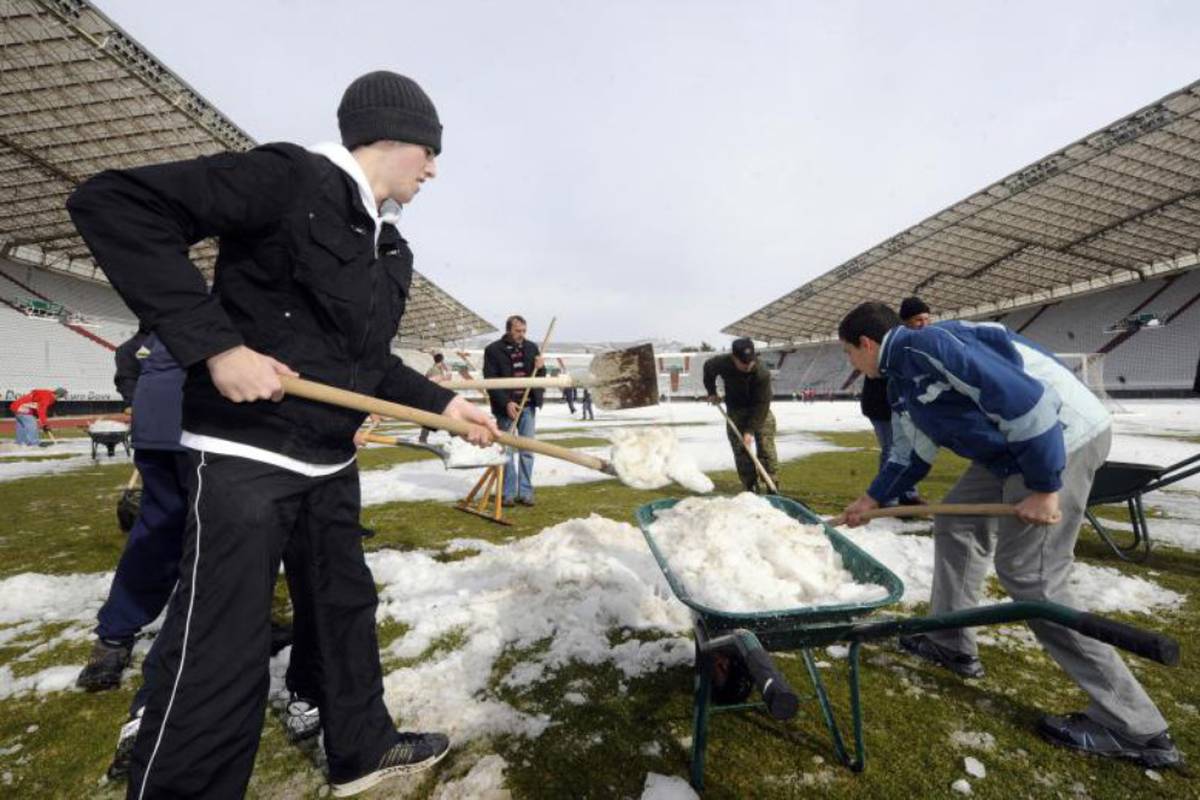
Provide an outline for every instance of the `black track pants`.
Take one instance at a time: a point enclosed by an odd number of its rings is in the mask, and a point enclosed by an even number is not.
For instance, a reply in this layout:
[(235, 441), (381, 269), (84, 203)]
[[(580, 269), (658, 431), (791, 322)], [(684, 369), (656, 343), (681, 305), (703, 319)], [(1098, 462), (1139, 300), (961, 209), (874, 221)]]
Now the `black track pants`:
[(128, 795), (132, 798), (175, 797), (235, 798), (244, 795), (260, 739), (267, 696), (272, 589), (285, 547), (289, 550), (287, 574), (296, 615), (294, 652), (306, 654), (303, 670), (318, 695), (331, 781), (345, 781), (369, 772), (393, 741), (395, 728), (384, 704), (375, 622), (377, 599), (373, 578), (363, 558), (358, 475), (354, 464), (328, 477), (311, 478), (266, 464), (233, 457), (193, 452), (186, 540), (180, 567), (180, 583), (170, 603), (167, 618), (145, 665), (148, 701), (132, 758)]

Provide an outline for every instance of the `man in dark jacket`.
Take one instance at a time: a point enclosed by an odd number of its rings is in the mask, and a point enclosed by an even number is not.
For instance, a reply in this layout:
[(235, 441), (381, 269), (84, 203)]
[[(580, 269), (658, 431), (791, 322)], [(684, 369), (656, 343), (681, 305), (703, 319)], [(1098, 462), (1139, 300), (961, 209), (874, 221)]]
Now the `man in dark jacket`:
[[(390, 350), (411, 288), (412, 254), (396, 227), (400, 210), (436, 172), (442, 130), (433, 104), (416, 83), (399, 74), (375, 71), (352, 82), (337, 109), (342, 142), (306, 149), (288, 144), (97, 175), (67, 201), (73, 220), (120, 296), (186, 369), (181, 443), (190, 450), (188, 520), (179, 581), (164, 624), (144, 667), (149, 697), (132, 756), (129, 791), (131, 797), (197, 796), (236, 797), (245, 793), (261, 732), (267, 693), (271, 592), (285, 546), (298, 538), (308, 569), (286, 574), (296, 609), (297, 647), (304, 631), (316, 639), (302, 644), (321, 658), (318, 693), (333, 795), (358, 794), (386, 777), (431, 766), (445, 754), (449, 741), (441, 734), (398, 733), (384, 703), (375, 623), (376, 591), (362, 551), (354, 435), (364, 414), (284, 395), (280, 375), (296, 375), (454, 417), (471, 424), (470, 441), (489, 444), (495, 425), (471, 404), (404, 365)], [(187, 256), (189, 246), (211, 235), (221, 238), (212, 294)]]
[[(483, 372), (484, 378), (542, 376), (546, 374), (538, 346), (526, 338), (527, 322), (519, 315), (512, 315), (506, 321), (505, 335), (485, 347)], [(524, 389), (488, 390), (490, 406), (500, 428), (507, 431), (515, 426), (519, 436), (532, 437), (536, 434), (536, 411), (542, 407), (544, 390), (540, 389), (531, 390), (524, 409), (519, 411), (519, 406), (525, 393)], [(514, 501), (529, 506), (535, 505), (532, 478), (534, 455), (527, 451), (521, 451), (518, 455), (510, 450), (508, 463), (505, 469), (502, 503), (506, 506), (512, 506)]]
[(712, 357), (705, 361), (703, 368), (703, 382), (711, 404), (721, 403), (721, 397), (717, 394), (716, 381), (720, 377), (724, 385), (727, 412), (737, 429), (737, 435), (726, 426), (726, 434), (732, 449), (739, 477), (746, 491), (770, 491), (766, 485), (759, 487), (757, 471), (746, 449), (752, 445), (764, 469), (778, 488), (777, 468), (778, 460), (775, 443), (776, 423), (770, 408), (772, 397), (772, 385), (769, 370), (758, 361), (752, 340), (741, 337), (732, 343), (730, 354)]

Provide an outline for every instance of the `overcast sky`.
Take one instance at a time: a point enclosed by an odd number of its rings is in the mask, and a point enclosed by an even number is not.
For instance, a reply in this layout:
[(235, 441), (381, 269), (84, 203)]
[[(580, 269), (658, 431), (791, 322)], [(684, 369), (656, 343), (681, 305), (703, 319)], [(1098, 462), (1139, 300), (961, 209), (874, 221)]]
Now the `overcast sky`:
[(1196, 79), (1200, 2), (798, 2), (673, 0), (342, 2), (97, 0), (103, 11), (258, 141), (288, 140), (304, 144), (337, 138), (335, 108), (347, 83), (368, 70), (386, 68), (414, 77), (434, 99), (445, 129), (438, 176), (406, 210), (402, 226), (422, 272), (497, 325), (512, 311), (525, 314), (536, 339), (555, 314), (559, 341), (625, 340), (648, 337), (727, 343), (721, 327), (1000, 178)]

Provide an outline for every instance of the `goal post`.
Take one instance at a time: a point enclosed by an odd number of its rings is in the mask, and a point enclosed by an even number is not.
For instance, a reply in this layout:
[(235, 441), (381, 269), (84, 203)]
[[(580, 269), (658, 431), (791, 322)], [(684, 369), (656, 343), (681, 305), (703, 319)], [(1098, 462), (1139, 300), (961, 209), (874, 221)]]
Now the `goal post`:
[(1111, 412), (1118, 413), (1127, 412), (1126, 408), (1118, 401), (1110, 396), (1106, 390), (1104, 367), (1105, 353), (1093, 352), (1091, 353), (1054, 353), (1055, 357), (1069, 369), (1098, 397)]

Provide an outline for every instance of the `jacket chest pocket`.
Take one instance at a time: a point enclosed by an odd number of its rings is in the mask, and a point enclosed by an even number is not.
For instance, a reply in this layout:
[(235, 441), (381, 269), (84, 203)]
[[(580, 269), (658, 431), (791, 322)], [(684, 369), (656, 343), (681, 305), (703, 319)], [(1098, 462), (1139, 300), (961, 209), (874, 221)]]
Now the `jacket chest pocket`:
[(363, 228), (354, 227), (332, 214), (309, 212), (306, 231), (300, 241), (301, 255), (296, 264), (296, 279), (323, 294), (348, 303), (360, 302), (364, 296), (363, 280), (366, 276), (362, 266), (370, 259), (371, 232)]

